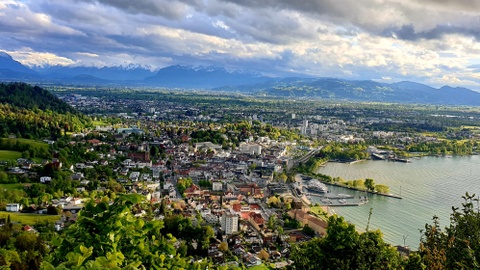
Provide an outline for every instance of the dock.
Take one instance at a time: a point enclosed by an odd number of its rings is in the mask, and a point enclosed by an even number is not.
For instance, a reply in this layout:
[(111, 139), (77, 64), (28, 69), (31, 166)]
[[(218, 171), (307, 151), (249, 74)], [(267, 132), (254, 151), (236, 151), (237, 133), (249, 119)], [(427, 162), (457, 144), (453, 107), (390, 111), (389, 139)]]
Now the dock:
[(351, 202), (353, 203), (348, 203), (340, 204), (342, 203), (331, 204), (325, 205), (331, 207), (336, 207), (353, 206), (358, 206), (368, 203), (366, 202)]
[(353, 199), (354, 197), (353, 195), (341, 194), (335, 195), (331, 195), (316, 193), (303, 193), (307, 196), (317, 197), (329, 199)]

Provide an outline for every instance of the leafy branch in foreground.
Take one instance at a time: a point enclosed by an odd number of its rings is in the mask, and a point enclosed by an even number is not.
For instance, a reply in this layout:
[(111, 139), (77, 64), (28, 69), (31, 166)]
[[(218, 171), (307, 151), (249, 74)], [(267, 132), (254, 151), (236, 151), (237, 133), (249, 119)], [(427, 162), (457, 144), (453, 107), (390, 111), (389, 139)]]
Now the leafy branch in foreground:
[(42, 269), (164, 269), (198, 267), (205, 268), (209, 262), (197, 263), (191, 263), (178, 254), (173, 244), (176, 240), (173, 236), (161, 235), (160, 231), (163, 227), (163, 222), (158, 220), (147, 221), (135, 216), (132, 212), (132, 207), (142, 202), (144, 198), (138, 194), (131, 194), (127, 195), (119, 195), (111, 206), (106, 199), (96, 204), (91, 200), (80, 213), (77, 222), (69, 227), (63, 234), (63, 239), (59, 237), (52, 239), (54, 250), (42, 265)]

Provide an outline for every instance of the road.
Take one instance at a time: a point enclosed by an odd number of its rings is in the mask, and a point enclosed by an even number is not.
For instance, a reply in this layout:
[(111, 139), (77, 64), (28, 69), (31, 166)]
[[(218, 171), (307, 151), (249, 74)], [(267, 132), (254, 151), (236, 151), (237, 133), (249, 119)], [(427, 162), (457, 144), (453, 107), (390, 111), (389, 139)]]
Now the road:
[(290, 169), (295, 166), (296, 166), (301, 163), (305, 163), (307, 161), (313, 156), (319, 152), (322, 148), (321, 146), (319, 149), (315, 149), (311, 150), (306, 154), (298, 159), (294, 159), (290, 161), (287, 167), (289, 169)]

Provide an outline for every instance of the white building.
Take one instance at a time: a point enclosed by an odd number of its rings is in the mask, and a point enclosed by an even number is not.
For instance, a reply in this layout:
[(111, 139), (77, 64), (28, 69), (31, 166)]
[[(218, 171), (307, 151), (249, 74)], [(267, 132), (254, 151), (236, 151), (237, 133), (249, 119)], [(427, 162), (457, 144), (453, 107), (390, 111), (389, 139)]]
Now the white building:
[(258, 144), (250, 144), (241, 142), (239, 146), (239, 150), (240, 152), (252, 155), (260, 155), (262, 151), (262, 146)]
[(18, 203), (10, 203), (6, 205), (6, 211), (9, 212), (18, 212), (22, 209), (20, 204)]
[(130, 177), (130, 180), (135, 182), (139, 180), (140, 174), (140, 172), (135, 171), (131, 173), (129, 179)]
[(221, 219), (221, 224), (223, 231), (224, 229), (225, 234), (229, 235), (234, 233), (238, 232), (238, 222), (239, 218), (237, 214), (232, 211), (231, 211), (223, 213)]
[(213, 181), (212, 184), (212, 190), (215, 191), (219, 191), (223, 190), (223, 186), (222, 182), (217, 181)]
[(40, 182), (43, 183), (51, 182), (52, 180), (52, 178), (48, 176), (44, 176), (40, 177)]

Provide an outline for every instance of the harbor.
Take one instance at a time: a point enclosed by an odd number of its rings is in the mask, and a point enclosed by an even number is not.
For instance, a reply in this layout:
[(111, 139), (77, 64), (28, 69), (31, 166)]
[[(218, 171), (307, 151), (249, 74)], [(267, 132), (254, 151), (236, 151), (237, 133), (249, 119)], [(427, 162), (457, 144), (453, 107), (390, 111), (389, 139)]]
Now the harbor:
[(302, 197), (306, 201), (310, 202), (313, 200), (322, 205), (332, 207), (360, 206), (368, 203), (368, 196), (358, 196), (358, 200), (356, 200), (356, 197), (352, 195), (340, 193), (336, 194), (332, 194), (325, 183), (323, 183), (316, 179), (306, 176), (300, 175), (301, 181), (295, 183), (293, 187), (296, 195)]

